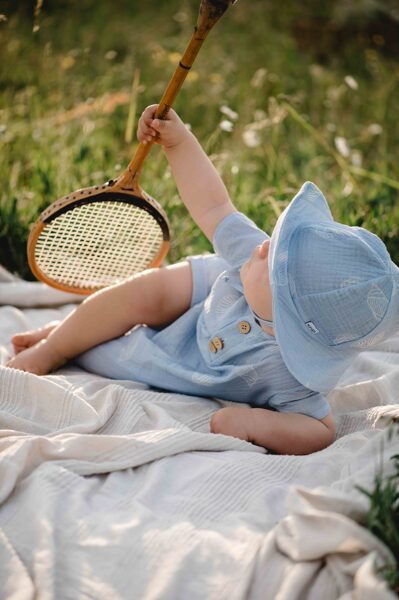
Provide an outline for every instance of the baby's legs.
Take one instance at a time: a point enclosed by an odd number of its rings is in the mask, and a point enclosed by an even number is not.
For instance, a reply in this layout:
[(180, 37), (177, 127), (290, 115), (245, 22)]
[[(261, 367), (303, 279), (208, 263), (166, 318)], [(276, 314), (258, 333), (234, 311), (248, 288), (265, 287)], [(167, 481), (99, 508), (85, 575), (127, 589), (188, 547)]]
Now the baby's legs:
[[(121, 336), (137, 324), (144, 324), (157, 327), (166, 325), (176, 319), (190, 307), (192, 292), (192, 282), (191, 267), (188, 260), (168, 267), (147, 270), (124, 281), (94, 293), (84, 300), (77, 308), (55, 327), (48, 327), (43, 331), (32, 332), (24, 342), (19, 338), (12, 341), (20, 348), (23, 342), (28, 346), (8, 362), (6, 366), (42, 375), (50, 372), (74, 357), (101, 343)], [(34, 344), (29, 347), (30, 341)]]

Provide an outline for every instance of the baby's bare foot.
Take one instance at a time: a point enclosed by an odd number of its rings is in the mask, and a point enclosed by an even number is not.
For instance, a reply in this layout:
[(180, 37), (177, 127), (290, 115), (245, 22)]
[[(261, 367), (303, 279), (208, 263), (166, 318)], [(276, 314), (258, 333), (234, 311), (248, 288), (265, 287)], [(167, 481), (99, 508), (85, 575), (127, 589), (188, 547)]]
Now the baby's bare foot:
[(51, 342), (51, 340), (43, 339), (34, 345), (20, 352), (13, 358), (8, 361), (5, 366), (7, 367), (29, 372), (39, 375), (45, 375), (55, 370), (67, 362), (67, 359), (61, 355)]
[(52, 321), (45, 326), (38, 329), (20, 333), (13, 335), (11, 339), (14, 349), (16, 355), (23, 351), (33, 346), (43, 339), (46, 339), (51, 331), (58, 325), (60, 321)]

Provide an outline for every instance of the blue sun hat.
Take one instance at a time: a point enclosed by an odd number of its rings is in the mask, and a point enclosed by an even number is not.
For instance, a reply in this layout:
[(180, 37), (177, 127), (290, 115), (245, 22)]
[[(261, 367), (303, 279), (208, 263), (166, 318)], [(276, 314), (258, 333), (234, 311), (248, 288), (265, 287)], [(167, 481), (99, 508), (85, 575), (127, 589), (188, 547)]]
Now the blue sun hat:
[(312, 182), (306, 182), (279, 218), (272, 234), (268, 260), (273, 302), (273, 321), (276, 338), (286, 366), (298, 381), (312, 390), (325, 393), (336, 387), (347, 368), (362, 350), (369, 349), (392, 335), (399, 327), (399, 269), (392, 261), (383, 242), (375, 235), (362, 228), (349, 226), (335, 222), (323, 194)]

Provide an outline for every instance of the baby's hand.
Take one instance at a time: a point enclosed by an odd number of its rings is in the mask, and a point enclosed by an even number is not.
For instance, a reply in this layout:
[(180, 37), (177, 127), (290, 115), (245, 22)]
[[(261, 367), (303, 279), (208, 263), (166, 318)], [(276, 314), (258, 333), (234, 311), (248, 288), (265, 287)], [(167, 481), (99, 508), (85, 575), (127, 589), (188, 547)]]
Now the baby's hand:
[(152, 142), (158, 143), (167, 148), (171, 148), (181, 143), (189, 133), (183, 122), (174, 110), (170, 109), (164, 120), (153, 119), (158, 105), (154, 104), (147, 107), (143, 112), (139, 120), (137, 134), (138, 140), (143, 143)]

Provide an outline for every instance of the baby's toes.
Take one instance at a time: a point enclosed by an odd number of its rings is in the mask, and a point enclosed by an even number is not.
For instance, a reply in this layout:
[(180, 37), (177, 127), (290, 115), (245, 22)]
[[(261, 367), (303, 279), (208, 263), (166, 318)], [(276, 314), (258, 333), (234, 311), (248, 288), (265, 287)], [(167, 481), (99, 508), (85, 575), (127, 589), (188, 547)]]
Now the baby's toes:
[[(6, 367), (22, 371), (40, 375), (41, 374), (41, 369), (40, 364), (37, 363), (34, 356), (32, 358), (30, 355), (31, 350), (27, 349), (24, 353), (19, 354), (19, 355), (12, 358), (6, 363)], [(28, 356), (25, 355), (28, 354)]]
[(13, 358), (11, 359), (5, 363), (5, 367), (21, 370), (25, 370), (24, 369), (20, 367), (22, 366), (18, 366), (15, 361), (15, 358)]

